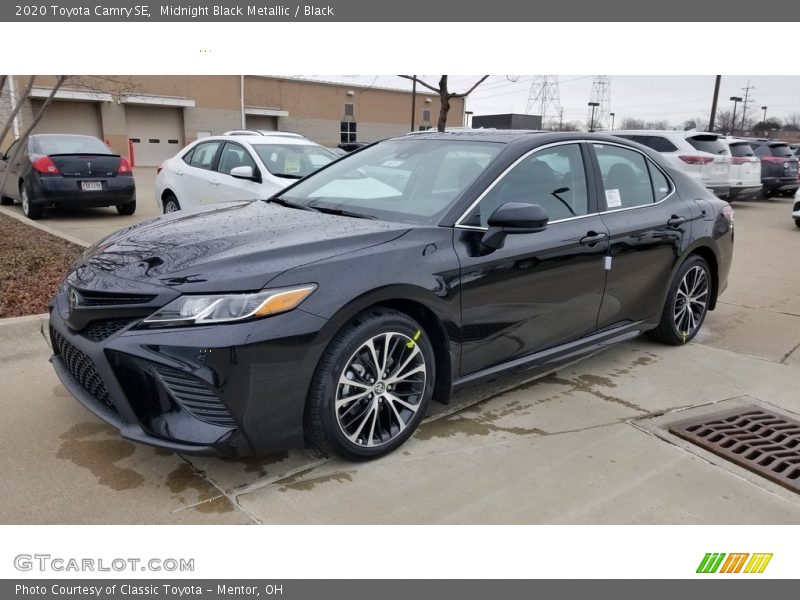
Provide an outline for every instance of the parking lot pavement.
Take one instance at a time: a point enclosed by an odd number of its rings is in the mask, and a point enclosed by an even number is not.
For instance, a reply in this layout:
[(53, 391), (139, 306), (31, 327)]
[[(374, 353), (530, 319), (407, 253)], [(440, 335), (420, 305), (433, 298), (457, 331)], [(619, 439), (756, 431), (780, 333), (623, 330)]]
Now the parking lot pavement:
[[(115, 207), (75, 209), (62, 208), (46, 209), (43, 218), (40, 223), (73, 237), (91, 244), (119, 229), (135, 224), (144, 220), (161, 214), (155, 202), (154, 191), (155, 168), (145, 167), (135, 167), (133, 171), (136, 185), (137, 207), (135, 214), (130, 216), (119, 215)], [(6, 208), (22, 215), (21, 205), (14, 205)]]
[(800, 299), (800, 271), (790, 268), (800, 237), (789, 216), (790, 199), (777, 199), (736, 205), (736, 250), (729, 288), (697, 339), (686, 347), (664, 347), (641, 338), (564, 369), (537, 382), (521, 385), (473, 406), (442, 407), (399, 452), (380, 460), (361, 464), (325, 459), (311, 450), (237, 460), (177, 456), (127, 442), (88, 413), (60, 385), (47, 361), (49, 351), (38, 321), (30, 319), (0, 323), (0, 408), (5, 416), (0, 427), (0, 523), (795, 523), (800, 522), (800, 496), (682, 442), (664, 430), (662, 422), (697, 407), (756, 401), (800, 414)]

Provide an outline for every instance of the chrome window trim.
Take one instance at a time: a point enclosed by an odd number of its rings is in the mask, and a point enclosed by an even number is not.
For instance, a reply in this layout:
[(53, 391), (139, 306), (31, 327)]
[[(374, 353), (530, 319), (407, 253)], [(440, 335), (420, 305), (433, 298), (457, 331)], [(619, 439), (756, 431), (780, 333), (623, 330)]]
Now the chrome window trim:
[(454, 228), (481, 231), (488, 231), (487, 227), (467, 225), (463, 225), (462, 222), (487, 194), (518, 164), (529, 156), (539, 151), (560, 145), (585, 143), (589, 144), (612, 145), (641, 154), (645, 161), (653, 165), (664, 175), (670, 186), (671, 190), (666, 196), (657, 202), (650, 204), (601, 211), (552, 221), (548, 222), (548, 226), (555, 224), (604, 214), (615, 213), (660, 205), (674, 195), (677, 188), (670, 176), (656, 163), (644, 153), (637, 149), (624, 144), (613, 142), (583, 139), (584, 140), (571, 140), (547, 144), (530, 150), (516, 160), (495, 179), (466, 210), (455, 223)]

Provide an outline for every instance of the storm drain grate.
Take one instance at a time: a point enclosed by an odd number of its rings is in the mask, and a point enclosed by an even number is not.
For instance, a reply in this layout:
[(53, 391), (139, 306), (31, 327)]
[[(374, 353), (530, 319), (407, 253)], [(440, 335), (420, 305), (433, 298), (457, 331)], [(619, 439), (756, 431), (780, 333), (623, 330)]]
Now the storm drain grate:
[(739, 408), (674, 423), (668, 426), (669, 432), (800, 494), (800, 423), (756, 406), (746, 406)]

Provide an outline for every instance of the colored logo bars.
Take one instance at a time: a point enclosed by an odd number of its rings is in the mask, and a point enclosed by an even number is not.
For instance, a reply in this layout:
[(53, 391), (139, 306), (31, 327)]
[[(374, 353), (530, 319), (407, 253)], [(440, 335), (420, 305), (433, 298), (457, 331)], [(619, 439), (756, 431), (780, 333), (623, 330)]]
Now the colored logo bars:
[(773, 555), (772, 553), (733, 553), (729, 554), (721, 553), (706, 553), (696, 570), (697, 573), (763, 573), (770, 561)]

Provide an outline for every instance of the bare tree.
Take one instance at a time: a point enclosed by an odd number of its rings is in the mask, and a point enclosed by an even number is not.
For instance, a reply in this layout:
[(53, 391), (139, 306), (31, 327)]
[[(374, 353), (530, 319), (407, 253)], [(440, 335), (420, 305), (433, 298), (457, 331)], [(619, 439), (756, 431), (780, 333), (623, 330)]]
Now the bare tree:
[(482, 83), (490, 76), (484, 75), (470, 88), (466, 92), (460, 93), (450, 92), (448, 89), (448, 75), (441, 75), (438, 87), (428, 84), (417, 76), (409, 75), (400, 75), (400, 77), (416, 82), (420, 85), (438, 94), (440, 98), (440, 111), (438, 121), (438, 131), (444, 132), (446, 128), (447, 118), (450, 107), (450, 101), (455, 98), (465, 98), (470, 94)]
[[(31, 76), (22, 94), (11, 110), (0, 131), (0, 143), (2, 143), (11, 127), (16, 117), (20, 111), (24, 103), (24, 99), (28, 97), (35, 83), (35, 76)], [(2, 190), (3, 186), (0, 186), (0, 190)]]
[(800, 130), (800, 113), (794, 112), (786, 116), (783, 121), (783, 129), (786, 130), (796, 131)]
[(731, 110), (723, 110), (717, 112), (715, 119), (715, 127), (716, 131), (725, 135), (733, 135), (733, 130), (734, 126), (733, 121), (733, 116)]
[[(7, 157), (7, 164), (13, 163), (20, 154), (23, 148), (27, 146), (26, 141), (32, 131), (40, 121), (46, 109), (52, 102), (57, 92), (69, 76), (64, 75), (57, 76), (48, 96), (36, 112), (33, 118), (21, 134), (15, 147), (11, 155)], [(7, 167), (3, 172), (0, 181), (0, 190), (4, 190), (9, 172)], [(27, 90), (29, 93), (34, 78), (32, 77)], [(22, 100), (17, 104), (18, 108), (22, 103)], [(27, 97), (27, 92), (23, 97)]]
[(619, 129), (628, 130), (640, 130), (646, 128), (646, 124), (644, 120), (626, 117), (621, 120)]

